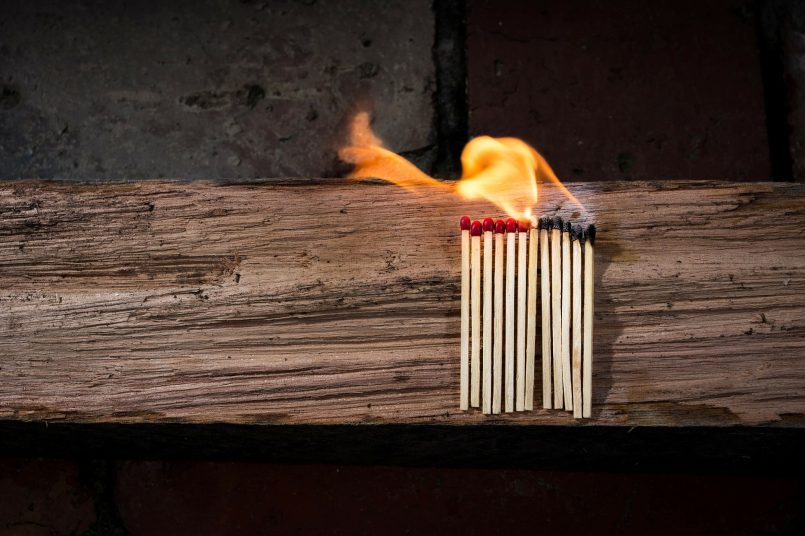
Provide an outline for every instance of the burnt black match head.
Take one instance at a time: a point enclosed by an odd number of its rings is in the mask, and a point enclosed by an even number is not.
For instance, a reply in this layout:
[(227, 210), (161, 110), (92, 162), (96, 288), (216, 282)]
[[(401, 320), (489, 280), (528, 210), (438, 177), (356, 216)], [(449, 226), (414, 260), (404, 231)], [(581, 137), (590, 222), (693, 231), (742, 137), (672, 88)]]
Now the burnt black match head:
[(585, 233), (586, 239), (589, 240), (591, 245), (594, 245), (595, 241), (596, 232), (596, 228), (594, 224), (590, 224), (592, 225), (589, 225)]
[(570, 233), (572, 228), (572, 226), (571, 222), (565, 220), (564, 225), (562, 230), (565, 232)]
[(540, 223), (540, 229), (546, 230), (550, 230), (551, 225), (550, 224), (550, 218), (549, 218), (545, 216), (541, 217), (539, 221)]
[(579, 224), (573, 224), (570, 231), (570, 236), (571, 240), (581, 240), (584, 233), (583, 227)]
[(552, 219), (551, 224), (551, 228), (554, 230), (560, 230), (560, 232), (563, 228), (563, 221), (561, 217), (557, 216), (556, 216)]

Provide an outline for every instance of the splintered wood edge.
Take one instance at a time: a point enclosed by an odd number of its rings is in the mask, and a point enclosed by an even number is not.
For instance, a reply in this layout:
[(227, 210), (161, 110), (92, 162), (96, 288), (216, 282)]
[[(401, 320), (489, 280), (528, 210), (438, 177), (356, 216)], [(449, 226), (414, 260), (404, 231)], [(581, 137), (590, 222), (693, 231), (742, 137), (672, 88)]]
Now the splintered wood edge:
[[(96, 422), (309, 423), (576, 424), (566, 411), (542, 410), (490, 416), (458, 411), (459, 214), (500, 215), (486, 203), (463, 203), (448, 194), (413, 195), (390, 185), (329, 179), (303, 180), (279, 179), (240, 184), (159, 181), (95, 184), (10, 181), (0, 188), (0, 419)], [(676, 181), (569, 184), (586, 209), (575, 207), (548, 185), (540, 191), (543, 213), (597, 224), (601, 230), (596, 243), (595, 363), (591, 423), (628, 426), (647, 425), (670, 426), (765, 424), (800, 427), (805, 421), (805, 187), (795, 184)]]

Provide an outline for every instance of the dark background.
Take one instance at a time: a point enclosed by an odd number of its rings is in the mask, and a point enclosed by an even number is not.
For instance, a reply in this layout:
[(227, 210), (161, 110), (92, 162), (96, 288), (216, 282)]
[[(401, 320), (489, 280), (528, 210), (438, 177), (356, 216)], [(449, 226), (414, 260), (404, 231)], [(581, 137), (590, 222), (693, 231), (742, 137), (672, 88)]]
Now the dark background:
[[(375, 106), (375, 127), (389, 146), (442, 177), (457, 175), (460, 149), (469, 137), (481, 134), (520, 136), (541, 150), (562, 180), (676, 179), (805, 180), (805, 7), (797, 1), (681, 0), (676, 2), (551, 0), (362, 2), (288, 1), (59, 2), (10, 0), (0, 4), (0, 177), (76, 180), (219, 179), (335, 175), (339, 123), (358, 97), (370, 96)], [(615, 471), (573, 472), (564, 470), (294, 465), (208, 461), (81, 459), (0, 458), (0, 534), (434, 533), (496, 533), (513, 531), (604, 534), (803, 534), (805, 492), (800, 474), (709, 471), (700, 465), (674, 474)]]

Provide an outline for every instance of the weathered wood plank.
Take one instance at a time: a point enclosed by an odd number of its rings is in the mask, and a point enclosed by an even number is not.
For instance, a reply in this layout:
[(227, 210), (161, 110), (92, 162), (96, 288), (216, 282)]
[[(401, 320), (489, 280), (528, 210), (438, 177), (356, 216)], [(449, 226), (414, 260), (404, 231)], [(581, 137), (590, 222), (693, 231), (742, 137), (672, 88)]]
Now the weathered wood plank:
[[(496, 423), (572, 424), (567, 413), (542, 411), (492, 417), (458, 411), (458, 301), (459, 245), (456, 224), (459, 213), (490, 214), (491, 208), (479, 202), (469, 207), (442, 193), (419, 198), (393, 186), (322, 180), (244, 185), (157, 182), (80, 186), (20, 181), (0, 186), (0, 418), (24, 420), (62, 419), (85, 422), (372, 423)], [(592, 421), (599, 424), (676, 426), (774, 423), (801, 427), (805, 422), (805, 186), (790, 184), (731, 184), (712, 182), (573, 184), (577, 196), (601, 229), (597, 245), (596, 354)], [(548, 187), (542, 193), (543, 206), (569, 217), (574, 209)]]

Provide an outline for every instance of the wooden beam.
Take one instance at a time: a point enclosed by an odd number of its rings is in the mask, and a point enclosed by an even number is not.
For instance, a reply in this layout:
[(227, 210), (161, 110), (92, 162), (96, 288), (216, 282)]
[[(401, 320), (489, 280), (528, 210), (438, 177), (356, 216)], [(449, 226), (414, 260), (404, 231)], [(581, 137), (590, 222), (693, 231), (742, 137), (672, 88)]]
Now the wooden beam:
[[(0, 418), (21, 421), (325, 424), (500, 423), (577, 425), (568, 413), (546, 410), (494, 416), (458, 411), (459, 353), (459, 214), (494, 215), (496, 211), (481, 202), (468, 206), (443, 193), (417, 197), (391, 185), (311, 180), (237, 185), (159, 182), (79, 186), (25, 181), (3, 183), (0, 196)], [(716, 182), (573, 183), (572, 191), (588, 209), (584, 214), (551, 188), (543, 188), (540, 201), (547, 212), (597, 223), (595, 364), (592, 423), (609, 425), (714, 426), (737, 424), (800, 427), (805, 423), (805, 185), (773, 183), (731, 184)]]

